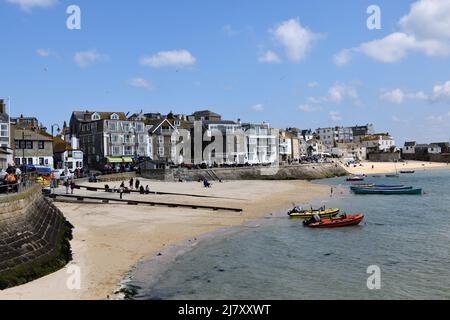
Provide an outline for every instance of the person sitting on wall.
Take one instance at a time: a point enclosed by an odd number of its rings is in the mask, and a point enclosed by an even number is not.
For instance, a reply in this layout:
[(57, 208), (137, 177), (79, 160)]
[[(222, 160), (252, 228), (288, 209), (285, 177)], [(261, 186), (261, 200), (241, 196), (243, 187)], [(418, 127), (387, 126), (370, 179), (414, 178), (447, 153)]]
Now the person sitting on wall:
[(140, 194), (143, 194), (141, 195), (145, 194), (145, 190), (143, 186), (140, 186), (140, 187), (139, 191), (140, 189)]
[(147, 185), (145, 189), (145, 193), (148, 194), (150, 193), (150, 189), (148, 185)]

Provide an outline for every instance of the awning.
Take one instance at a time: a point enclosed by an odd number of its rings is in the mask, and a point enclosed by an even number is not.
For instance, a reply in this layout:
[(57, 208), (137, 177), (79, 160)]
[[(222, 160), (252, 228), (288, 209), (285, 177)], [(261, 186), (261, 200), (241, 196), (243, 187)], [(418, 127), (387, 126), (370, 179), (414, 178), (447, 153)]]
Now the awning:
[(130, 157), (123, 157), (122, 160), (123, 163), (132, 163), (133, 161), (134, 160)]
[(106, 158), (108, 163), (121, 163), (123, 162), (122, 157), (108, 157)]

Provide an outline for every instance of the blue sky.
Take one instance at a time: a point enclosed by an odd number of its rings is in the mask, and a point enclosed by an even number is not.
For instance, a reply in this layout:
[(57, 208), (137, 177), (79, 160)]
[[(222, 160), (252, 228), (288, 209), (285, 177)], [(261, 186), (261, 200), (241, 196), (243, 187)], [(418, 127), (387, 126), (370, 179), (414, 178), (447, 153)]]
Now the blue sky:
[[(405, 140), (413, 139), (423, 142), (450, 139), (450, 0), (346, 1), (319, 0), (315, 1), (197, 0), (184, 1), (102, 0), (0, 0), (0, 38), (2, 42), (0, 65), (0, 96), (13, 98), (13, 115), (34, 115), (47, 125), (68, 120), (73, 110), (149, 111), (186, 113), (207, 108), (222, 114), (229, 119), (240, 118), (245, 121), (268, 121), (275, 127), (317, 128), (326, 126), (374, 123), (377, 131), (388, 131), (401, 143)], [(368, 30), (366, 7), (376, 3), (381, 9), (381, 30)], [(81, 30), (68, 30), (66, 8), (73, 3), (81, 8)]]

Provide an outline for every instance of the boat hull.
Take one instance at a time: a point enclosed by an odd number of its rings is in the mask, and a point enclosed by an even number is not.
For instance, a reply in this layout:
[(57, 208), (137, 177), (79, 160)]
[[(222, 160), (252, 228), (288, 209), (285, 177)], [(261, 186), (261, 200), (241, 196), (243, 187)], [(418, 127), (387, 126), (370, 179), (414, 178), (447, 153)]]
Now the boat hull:
[(337, 228), (353, 226), (359, 225), (364, 219), (364, 215), (360, 214), (352, 216), (349, 216), (345, 218), (337, 219), (327, 219), (323, 220), (320, 222), (309, 224), (308, 227), (313, 228)]
[(356, 194), (373, 194), (392, 195), (418, 195), (422, 194), (422, 189), (384, 189), (364, 188), (357, 188), (359, 189), (355, 189), (352, 191)]
[(313, 217), (314, 215), (318, 215), (322, 218), (329, 218), (337, 216), (340, 212), (340, 209), (336, 208), (332, 209), (328, 209), (324, 211), (313, 211), (297, 212), (293, 212), (289, 213), (290, 218), (303, 219), (309, 219)]

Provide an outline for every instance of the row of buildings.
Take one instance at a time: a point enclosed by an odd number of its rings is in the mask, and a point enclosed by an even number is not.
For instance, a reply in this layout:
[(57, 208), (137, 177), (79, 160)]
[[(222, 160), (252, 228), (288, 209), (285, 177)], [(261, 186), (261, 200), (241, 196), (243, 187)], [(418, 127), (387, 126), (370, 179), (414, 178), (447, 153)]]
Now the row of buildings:
[[(395, 142), (388, 133), (376, 134), (372, 124), (349, 127), (320, 128), (316, 130), (292, 128), (282, 129), (273, 128), (269, 123), (246, 123), (239, 120), (224, 120), (221, 115), (208, 110), (198, 111), (190, 115), (151, 113), (139, 112), (131, 115), (120, 112), (74, 111), (71, 116), (69, 124), (65, 122), (61, 129), (58, 125), (51, 126), (51, 134), (33, 117), (10, 118), (7, 113), (5, 101), (0, 100), (0, 169), (10, 163), (74, 169), (83, 167), (100, 168), (105, 165), (130, 164), (138, 160), (146, 159), (158, 166), (170, 164), (203, 164), (212, 165), (235, 164), (263, 165), (278, 162), (296, 162), (306, 158), (339, 157), (363, 161), (372, 152), (391, 152), (396, 149)], [(55, 126), (58, 133), (54, 137)]]

